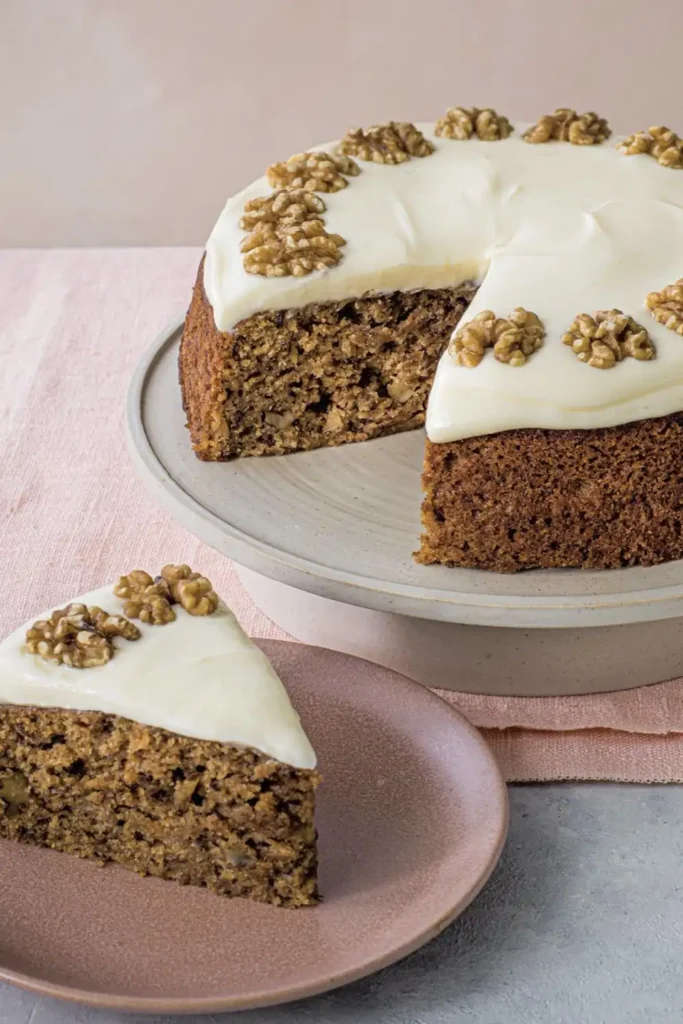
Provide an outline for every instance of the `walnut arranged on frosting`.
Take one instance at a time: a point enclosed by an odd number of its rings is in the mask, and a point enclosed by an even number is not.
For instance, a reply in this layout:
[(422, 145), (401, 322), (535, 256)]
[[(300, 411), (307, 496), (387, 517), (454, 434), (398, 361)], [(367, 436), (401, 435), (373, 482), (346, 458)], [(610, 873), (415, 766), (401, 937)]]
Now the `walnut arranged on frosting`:
[(338, 151), (343, 154), (357, 157), (363, 160), (395, 165), (406, 161), (413, 157), (425, 157), (434, 152), (434, 146), (424, 136), (414, 124), (407, 122), (390, 122), (373, 126), (365, 130), (359, 128), (349, 130), (339, 144)]
[(308, 152), (292, 156), (286, 161), (275, 163), (268, 167), (266, 174), (270, 186), (277, 189), (299, 189), (326, 193), (335, 192), (346, 187), (348, 183), (345, 176), (350, 177), (360, 174), (360, 168), (351, 158), (342, 154), (330, 154), (326, 152)]
[(564, 344), (571, 346), (578, 359), (595, 368), (604, 369), (610, 368), (628, 356), (640, 360), (649, 360), (655, 357), (656, 351), (647, 331), (630, 316), (617, 309), (597, 311), (593, 316), (583, 313), (577, 316), (562, 339)]
[(191, 615), (210, 615), (218, 608), (218, 598), (208, 579), (191, 570), (189, 566), (169, 564), (163, 567), (159, 576), (153, 579), (146, 571), (137, 569), (120, 578), (114, 589), (115, 595), (124, 599), (124, 614), (150, 624), (162, 625), (175, 620), (176, 615), (172, 605), (179, 604)]
[(115, 652), (112, 640), (117, 636), (133, 641), (140, 637), (140, 631), (132, 622), (120, 615), (111, 615), (97, 606), (88, 607), (80, 603), (71, 603), (64, 608), (54, 610), (48, 620), (37, 620), (26, 632), (26, 651), (39, 656), (49, 662), (80, 669), (103, 666), (112, 658)]
[(499, 318), (492, 310), (483, 310), (457, 331), (450, 343), (449, 350), (454, 357), (457, 364), (464, 367), (473, 368), (479, 364), (488, 348), (493, 348), (495, 358), (499, 361), (515, 367), (523, 365), (532, 354), (542, 346), (545, 334), (542, 322), (535, 314), (520, 307), (516, 307), (507, 318)]
[(244, 253), (243, 266), (248, 273), (269, 277), (304, 276), (316, 270), (323, 270), (337, 265), (342, 258), (341, 247), (347, 243), (340, 235), (327, 233), (322, 221), (316, 220), (299, 226), (282, 228), (276, 231), (273, 238), (264, 239), (255, 234), (245, 240), (241, 248)]
[(511, 133), (513, 129), (508, 119), (490, 108), (472, 108), (454, 107), (448, 109), (445, 115), (437, 120), (435, 127), (435, 134), (441, 137), (457, 140), (468, 140), (474, 135), (485, 141), (494, 141), (507, 138)]
[(171, 605), (172, 601), (168, 588), (160, 578), (155, 581), (146, 571), (137, 569), (120, 578), (114, 588), (114, 595), (124, 600), (124, 613), (132, 618), (139, 619), (147, 624), (162, 625), (175, 620), (176, 616)]
[(177, 565), (169, 564), (162, 568), (160, 576), (170, 593), (171, 599), (180, 605), (191, 614), (200, 616), (212, 614), (218, 607), (218, 597), (214, 591), (209, 580), (197, 572), (193, 572), (188, 565)]
[(683, 139), (670, 129), (664, 126), (651, 126), (645, 131), (636, 132), (623, 140), (617, 148), (620, 153), (628, 155), (648, 154), (654, 158), (663, 166), (675, 169), (683, 169)]
[(537, 123), (527, 130), (523, 136), (524, 141), (531, 143), (545, 143), (552, 140), (569, 142), (575, 145), (590, 145), (602, 143), (612, 134), (606, 120), (592, 111), (579, 115), (576, 111), (569, 108), (557, 108), (554, 114), (542, 116)]
[(308, 191), (300, 189), (281, 189), (267, 196), (250, 200), (245, 204), (244, 211), (239, 223), (244, 230), (249, 231), (270, 225), (274, 233), (276, 228), (285, 225), (299, 225), (324, 213), (326, 208), (322, 199)]
[(322, 199), (311, 191), (283, 189), (265, 197), (251, 200), (246, 203), (240, 226), (250, 232), (241, 244), (245, 271), (267, 277), (300, 276), (335, 265), (343, 258), (340, 249), (346, 242), (341, 236), (327, 233), (321, 215), (326, 209)]
[[(111, 614), (96, 606), (90, 606), (87, 610), (95, 630), (110, 639), (117, 636), (130, 640), (137, 640), (141, 635), (137, 626), (122, 615)], [(83, 608), (82, 604), (70, 607)]]
[(645, 304), (657, 321), (678, 334), (683, 335), (683, 278), (679, 278), (674, 284), (666, 286), (662, 291), (651, 291), (646, 297)]

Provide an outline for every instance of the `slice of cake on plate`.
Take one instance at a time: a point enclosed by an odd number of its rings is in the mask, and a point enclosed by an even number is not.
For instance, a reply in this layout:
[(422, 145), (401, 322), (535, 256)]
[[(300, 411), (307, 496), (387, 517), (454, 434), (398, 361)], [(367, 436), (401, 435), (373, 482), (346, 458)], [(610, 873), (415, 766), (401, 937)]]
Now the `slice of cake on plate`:
[(503, 571), (558, 567), (607, 568), (650, 564), (683, 557), (683, 219), (683, 138), (662, 125), (616, 140), (604, 118), (562, 107), (531, 126), (514, 125), (491, 109), (453, 107), (433, 123), (392, 122), (349, 131), (342, 139), (270, 165), (264, 175), (227, 201), (207, 243), (181, 342), (179, 374), (193, 449), (202, 460), (283, 453), (368, 439), (427, 424), (421, 562)]
[(318, 780), (315, 754), (284, 687), (267, 658), (243, 632), (232, 612), (215, 594), (208, 580), (184, 566), (168, 565), (155, 579), (140, 569), (120, 578), (118, 584), (87, 593), (19, 628), (0, 644), (0, 836), (132, 869), (137, 872), (208, 888), (224, 896), (244, 896), (289, 908), (315, 903), (318, 897), (314, 794)]

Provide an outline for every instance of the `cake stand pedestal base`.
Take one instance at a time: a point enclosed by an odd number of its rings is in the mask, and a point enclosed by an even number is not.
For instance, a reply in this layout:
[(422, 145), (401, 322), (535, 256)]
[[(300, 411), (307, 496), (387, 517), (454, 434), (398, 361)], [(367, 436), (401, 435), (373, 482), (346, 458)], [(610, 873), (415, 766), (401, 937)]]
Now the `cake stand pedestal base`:
[(556, 696), (627, 689), (683, 676), (683, 618), (604, 627), (528, 629), (454, 624), (377, 611), (331, 600), (285, 585), (238, 566), (238, 576), (252, 600), (269, 619), (300, 642), (352, 654), (395, 670), (427, 686), (483, 694), (530, 696)]

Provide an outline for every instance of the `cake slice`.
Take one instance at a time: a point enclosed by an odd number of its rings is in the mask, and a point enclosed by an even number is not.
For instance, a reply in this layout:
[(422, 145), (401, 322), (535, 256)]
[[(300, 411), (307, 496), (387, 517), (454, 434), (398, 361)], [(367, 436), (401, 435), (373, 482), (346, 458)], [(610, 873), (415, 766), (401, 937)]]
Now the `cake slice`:
[(204, 887), (224, 896), (245, 896), (280, 906), (297, 907), (317, 902), (317, 858), (314, 822), (315, 754), (279, 676), (205, 579), (185, 566), (166, 566), (156, 580), (139, 569), (121, 578), (116, 585), (96, 590), (17, 629), (0, 644), (0, 837), (49, 848), (106, 863), (114, 862), (139, 873)]

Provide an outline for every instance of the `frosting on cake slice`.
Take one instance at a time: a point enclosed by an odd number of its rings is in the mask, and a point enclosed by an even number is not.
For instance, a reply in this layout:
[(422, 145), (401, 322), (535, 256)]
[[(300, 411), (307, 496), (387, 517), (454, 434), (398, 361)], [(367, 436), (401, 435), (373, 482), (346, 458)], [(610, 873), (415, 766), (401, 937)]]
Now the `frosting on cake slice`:
[[(29, 651), (26, 636), (36, 620), (49, 622), (52, 611), (36, 617), (15, 630), (0, 645), (0, 703), (27, 706), (108, 713), (198, 739), (250, 747), (295, 768), (312, 769), (316, 763), (315, 753), (285, 688), (266, 656), (260, 651), (242, 629), (232, 611), (220, 600), (211, 614), (192, 614), (180, 603), (173, 603), (173, 620), (155, 624), (134, 619), (140, 636), (133, 642), (121, 636), (112, 636), (113, 656), (103, 664), (81, 670)], [(75, 597), (71, 603), (98, 608), (113, 616), (131, 616), (124, 599), (115, 595), (111, 585)]]

